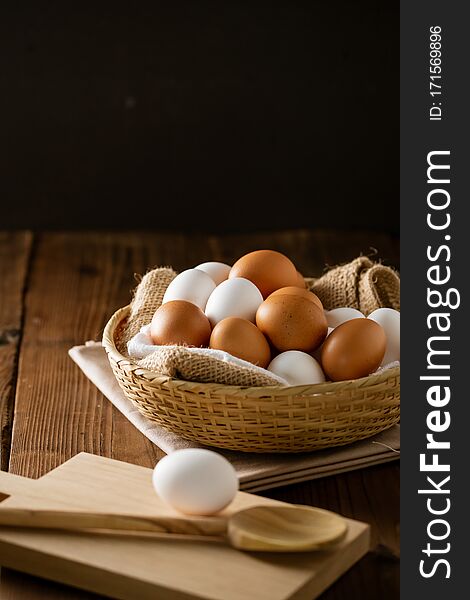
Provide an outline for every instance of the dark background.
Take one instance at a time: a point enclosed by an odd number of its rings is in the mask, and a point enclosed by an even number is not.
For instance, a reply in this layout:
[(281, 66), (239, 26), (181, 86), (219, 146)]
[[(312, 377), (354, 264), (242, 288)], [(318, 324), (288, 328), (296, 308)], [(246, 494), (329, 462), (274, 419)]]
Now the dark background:
[(373, 229), (397, 233), (399, 225), (399, 85), (399, 3), (395, 0), (323, 0), (271, 2), (177, 1), (121, 3), (20, 2), (0, 7), (0, 61), (1, 95), (0, 170), (1, 228), (69, 229), (84, 228), (137, 228), (227, 231), (307, 227)]

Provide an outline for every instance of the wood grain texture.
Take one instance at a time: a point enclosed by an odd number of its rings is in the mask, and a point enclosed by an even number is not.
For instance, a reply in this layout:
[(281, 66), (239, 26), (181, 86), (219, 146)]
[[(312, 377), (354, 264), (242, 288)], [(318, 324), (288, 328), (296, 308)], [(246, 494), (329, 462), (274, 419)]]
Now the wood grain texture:
[(0, 468), (5, 471), (8, 466), (15, 392), (16, 384), (17, 364), (23, 316), (23, 298), (32, 244), (32, 235), (26, 232), (0, 233)]
[[(385, 234), (368, 232), (306, 231), (217, 236), (146, 233), (51, 233), (38, 235), (26, 289), (23, 337), (19, 365), (10, 466), (12, 472), (36, 478), (82, 450), (150, 467), (163, 455), (119, 413), (111, 405), (81, 373), (67, 355), (68, 348), (87, 339), (99, 339), (104, 325), (114, 310), (128, 302), (132, 288), (137, 284), (134, 275), (158, 265), (171, 265), (180, 270), (207, 260), (233, 261), (247, 251), (263, 247), (280, 250), (292, 257), (304, 275), (319, 275), (326, 266), (350, 260), (361, 253), (368, 254), (377, 249), (377, 255), (387, 264), (399, 267), (398, 241)], [(322, 596), (327, 600), (351, 598), (392, 600), (398, 597), (398, 470), (395, 464), (364, 470), (275, 490), (268, 494), (273, 498), (325, 507), (371, 523), (373, 539), (378, 545), (375, 553), (371, 553)], [(11, 600), (50, 598), (86, 598), (90, 596), (32, 578), (11, 574), (2, 577), (1, 596)]]

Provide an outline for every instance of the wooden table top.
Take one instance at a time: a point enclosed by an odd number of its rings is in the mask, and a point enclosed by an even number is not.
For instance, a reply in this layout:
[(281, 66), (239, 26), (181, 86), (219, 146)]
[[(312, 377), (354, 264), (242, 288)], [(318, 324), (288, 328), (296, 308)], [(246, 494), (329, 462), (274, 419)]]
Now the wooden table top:
[[(100, 339), (104, 324), (117, 308), (127, 304), (136, 282), (134, 276), (158, 265), (171, 265), (178, 271), (211, 259), (230, 263), (247, 251), (265, 247), (286, 252), (305, 275), (319, 275), (326, 266), (350, 260), (362, 253), (376, 252), (386, 264), (399, 267), (399, 242), (385, 234), (368, 232), (310, 231), (309, 230), (224, 236), (137, 232), (107, 233), (45, 233), (17, 232), (0, 234), (0, 468), (35, 479), (82, 450), (152, 468), (163, 454), (127, 421), (84, 376), (67, 355), (69, 347), (91, 339)], [(396, 600), (399, 596), (399, 465), (396, 462), (273, 490), (263, 494), (284, 501), (324, 507), (371, 524), (373, 550), (323, 595), (321, 600)], [(4, 569), (1, 574), (0, 593), (1, 600), (57, 600), (92, 599), (98, 596)]]

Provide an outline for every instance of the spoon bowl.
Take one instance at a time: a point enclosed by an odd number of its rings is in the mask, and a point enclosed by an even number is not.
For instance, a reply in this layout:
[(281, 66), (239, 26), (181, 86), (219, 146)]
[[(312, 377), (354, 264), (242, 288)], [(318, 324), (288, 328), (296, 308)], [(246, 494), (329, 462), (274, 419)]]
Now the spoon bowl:
[(294, 505), (262, 507), (261, 506), (245, 509), (231, 516), (228, 521), (227, 534), (231, 545), (241, 550), (279, 552), (299, 552), (325, 549), (335, 544), (343, 538), (347, 530), (347, 524), (339, 515), (323, 509)]

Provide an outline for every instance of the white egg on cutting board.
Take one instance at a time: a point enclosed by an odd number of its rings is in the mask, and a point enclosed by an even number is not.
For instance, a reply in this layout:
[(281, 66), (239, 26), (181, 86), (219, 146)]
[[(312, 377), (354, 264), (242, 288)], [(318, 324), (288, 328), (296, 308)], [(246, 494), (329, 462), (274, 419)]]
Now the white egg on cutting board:
[(154, 470), (152, 479), (154, 488), (158, 496), (166, 503), (178, 511), (190, 515), (212, 515), (226, 507), (234, 498), (238, 490), (238, 479), (234, 468), (228, 460), (219, 454), (210, 450), (194, 448), (189, 448), (175, 451), (161, 459), (157, 464)]
[(279, 354), (274, 358), (268, 366), (268, 370), (283, 378), (291, 385), (307, 385), (321, 383), (325, 381), (325, 377), (322, 369), (317, 360), (307, 353), (295, 350), (290, 350)]
[(188, 269), (178, 274), (171, 282), (167, 288), (164, 295), (162, 304), (175, 300), (182, 300), (190, 302), (194, 304), (204, 311), (207, 301), (209, 297), (216, 287), (215, 283), (209, 275), (203, 271), (195, 269)]
[(250, 281), (244, 278), (233, 278), (224, 281), (214, 289), (207, 302), (205, 313), (213, 327), (222, 320), (228, 317), (239, 317), (255, 323), (256, 310), (264, 300), (258, 288)]
[(203, 263), (195, 267), (195, 269), (200, 270), (208, 274), (212, 278), (216, 285), (218, 285), (224, 281), (227, 280), (232, 267), (224, 263), (212, 261)]
[(381, 325), (385, 332), (386, 336), (386, 350), (381, 365), (385, 365), (400, 360), (400, 312), (390, 308), (379, 308), (368, 315), (368, 318)]
[(345, 307), (337, 308), (325, 312), (325, 316), (327, 321), (328, 327), (335, 328), (347, 321), (357, 318), (365, 318), (364, 314), (358, 310), (353, 308)]

